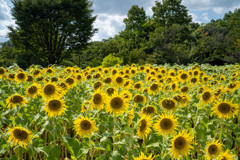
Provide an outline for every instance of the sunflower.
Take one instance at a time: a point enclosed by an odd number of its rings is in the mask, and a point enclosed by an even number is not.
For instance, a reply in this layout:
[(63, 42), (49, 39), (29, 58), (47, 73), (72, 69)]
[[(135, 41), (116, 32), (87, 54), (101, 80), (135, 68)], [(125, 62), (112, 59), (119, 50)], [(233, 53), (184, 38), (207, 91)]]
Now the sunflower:
[(15, 74), (13, 73), (11, 73), (8, 75), (8, 79), (12, 81), (14, 81), (15, 77)]
[(154, 115), (155, 114), (157, 109), (153, 106), (152, 105), (148, 105), (148, 106), (143, 107), (141, 111), (141, 114), (144, 115)]
[(140, 82), (136, 82), (133, 86), (133, 89), (135, 89), (139, 91), (142, 89), (144, 84), (142, 83), (144, 82), (138, 81)]
[(136, 160), (153, 160), (154, 159), (154, 155), (152, 158), (152, 152), (147, 158), (146, 154), (145, 156), (143, 152), (141, 152), (139, 157), (136, 157), (136, 159), (133, 155), (133, 159)]
[(65, 83), (70, 87), (68, 88), (74, 87), (76, 84), (76, 80), (74, 78), (70, 77), (69, 77), (65, 79)]
[(43, 71), (39, 69), (35, 69), (32, 74), (33, 74), (34, 78), (35, 77), (41, 76), (42, 72)]
[(130, 100), (132, 99), (132, 95), (131, 92), (130, 92), (127, 90), (123, 90), (121, 93), (125, 99)]
[(185, 72), (180, 73), (179, 77), (178, 75), (179, 81), (181, 81), (183, 83), (187, 82), (189, 78), (189, 77), (188, 73), (184, 71)]
[(16, 74), (15, 77), (15, 81), (20, 82), (18, 83), (22, 82), (26, 82), (27, 78), (28, 78), (26, 73), (22, 72), (20, 72)]
[(180, 105), (183, 107), (187, 105), (188, 105), (188, 104), (190, 101), (190, 97), (186, 94), (187, 95), (183, 95), (182, 94), (181, 99)]
[(183, 86), (180, 90), (183, 94), (187, 94), (189, 91), (190, 90), (188, 86)]
[(221, 81), (226, 81), (226, 78), (223, 74), (220, 78)]
[(210, 79), (210, 77), (206, 75), (202, 77), (202, 81), (203, 83), (207, 83)]
[(230, 154), (229, 151), (229, 149), (226, 150), (226, 151), (219, 156), (217, 160), (234, 160), (233, 156), (234, 158), (234, 154)]
[(167, 98), (163, 99), (163, 100), (159, 102), (159, 106), (162, 106), (165, 110), (170, 111), (171, 110), (175, 111), (177, 107), (176, 102), (174, 99), (168, 98)]
[(111, 84), (112, 80), (112, 78), (110, 77), (108, 77), (104, 79), (103, 82), (107, 84)]
[(149, 94), (153, 94), (153, 95), (158, 93), (160, 89), (159, 85), (157, 84), (159, 83), (153, 83), (149, 86), (148, 90)]
[(86, 102), (85, 101), (81, 107), (81, 112), (83, 113), (88, 110), (89, 107), (88, 107), (90, 103), (91, 102), (87, 101)]
[(218, 88), (214, 91), (213, 95), (214, 94), (215, 99), (217, 99), (221, 97), (221, 93), (223, 92), (223, 88), (221, 87), (222, 88)]
[(26, 91), (26, 95), (28, 95), (28, 97), (34, 98), (38, 95), (39, 95), (41, 91), (41, 87), (40, 84), (34, 83), (32, 85), (28, 87)]
[(175, 130), (177, 130), (178, 125), (177, 118), (175, 118), (173, 114), (168, 114), (170, 115), (164, 114), (162, 114), (154, 125), (154, 127), (155, 131), (156, 131), (160, 134), (167, 135), (176, 133), (175, 132)]
[(25, 104), (27, 101), (24, 96), (18, 95), (15, 95), (8, 97), (6, 101), (6, 103), (9, 109), (10, 107), (15, 108), (16, 108), (17, 105), (22, 106), (20, 105), (25, 105)]
[(199, 81), (199, 78), (195, 77), (192, 77), (190, 80), (190, 85), (197, 85)]
[(10, 135), (8, 139), (8, 142), (11, 142), (13, 139), (12, 146), (16, 146), (17, 144), (21, 146), (22, 147), (27, 148), (28, 146), (28, 142), (32, 144), (32, 142), (31, 138), (36, 136), (31, 135), (31, 131), (28, 131), (28, 130), (21, 127), (12, 127), (14, 128), (9, 128), (8, 132), (6, 132), (10, 134)]
[(104, 74), (109, 74), (109, 68), (104, 68), (103, 71)]
[(100, 81), (97, 82), (93, 84), (95, 85), (93, 86), (94, 90), (101, 89), (103, 88), (103, 83)]
[(153, 122), (152, 121), (152, 117), (151, 119), (150, 115), (143, 115), (139, 121), (138, 124), (139, 127), (138, 128), (137, 135), (142, 139), (146, 139), (151, 130), (150, 127), (151, 127)]
[(103, 91), (99, 89), (97, 90), (96, 90), (92, 96), (93, 96), (91, 100), (92, 104), (91, 102), (91, 107), (99, 110), (103, 109), (106, 97), (105, 93), (101, 92)]
[(0, 67), (0, 78), (1, 80), (4, 75), (5, 75), (6, 71), (3, 67)]
[(90, 119), (91, 118), (85, 117), (79, 117), (81, 118), (76, 118), (78, 119), (74, 120), (73, 124), (74, 122), (74, 128), (76, 132), (76, 134), (78, 134), (80, 136), (86, 136), (94, 134), (94, 132), (98, 129), (95, 124), (95, 121)]
[(61, 90), (59, 86), (54, 83), (49, 83), (45, 84), (45, 85), (42, 90), (42, 94), (45, 99), (55, 98), (60, 97)]
[(102, 77), (102, 74), (98, 72), (99, 73), (94, 74), (93, 77), (93, 78), (98, 79)]
[(49, 67), (45, 69), (45, 72), (48, 74), (53, 75), (54, 73), (54, 69), (51, 67)]
[(212, 142), (211, 141), (207, 143), (205, 150), (206, 155), (205, 156), (206, 159), (209, 160), (215, 158), (217, 158), (222, 152), (222, 148), (223, 144), (217, 140), (213, 139), (215, 140)]
[(144, 66), (139, 66), (138, 70), (141, 72), (143, 72), (145, 68)]
[(137, 69), (135, 68), (131, 68), (130, 72), (132, 76), (135, 76), (137, 73)]
[(134, 99), (134, 104), (136, 105), (140, 103), (141, 103), (145, 104), (146, 102), (146, 97), (143, 95), (137, 94), (136, 96), (135, 94), (133, 101)]
[(238, 114), (239, 110), (239, 106), (235, 104), (231, 103), (233, 102), (228, 102), (225, 100), (223, 101), (218, 101), (214, 106), (213, 108), (212, 106), (213, 113), (217, 115), (219, 119), (220, 118), (225, 118), (229, 119), (234, 117), (234, 116)]
[(113, 76), (117, 74), (118, 73), (118, 69), (116, 68), (115, 68), (111, 70), (111, 73)]
[(33, 78), (31, 75), (27, 75), (27, 80), (25, 81), (29, 82), (33, 82), (34, 79)]
[(66, 108), (65, 103), (63, 100), (59, 99), (49, 99), (51, 100), (47, 100), (45, 107), (43, 110), (48, 113), (48, 116), (52, 117), (56, 117), (58, 115), (60, 116), (61, 115), (65, 112)]
[(108, 96), (111, 96), (115, 91), (116, 93), (116, 89), (114, 87), (110, 87), (106, 89), (106, 94), (107, 92)]
[(193, 136), (192, 137), (190, 133), (187, 133), (187, 130), (183, 130), (182, 132), (178, 132), (180, 133), (174, 137), (171, 141), (171, 153), (175, 158), (179, 158), (181, 154), (182, 158), (183, 157), (187, 156), (191, 149), (193, 149), (192, 143), (194, 142), (192, 142)]
[(176, 82), (175, 82), (171, 83), (170, 87), (171, 85), (171, 90), (172, 92), (176, 92), (178, 89), (178, 83)]
[(125, 81), (125, 78), (124, 78), (120, 75), (119, 74), (117, 75), (113, 78), (115, 84), (120, 87), (124, 85)]
[(231, 93), (234, 92), (238, 87), (239, 89), (239, 85), (235, 82), (230, 82), (232, 83), (228, 83), (226, 87), (226, 91)]
[(201, 102), (202, 104), (206, 104), (206, 105), (211, 103), (213, 99), (213, 95), (210, 91), (206, 90), (201, 94)]
[(169, 70), (168, 72), (168, 76), (173, 77), (177, 76), (176, 75), (176, 72), (173, 70)]
[(77, 74), (75, 74), (74, 77), (78, 82), (81, 82), (83, 79), (83, 75), (79, 73)]
[(199, 69), (195, 69), (194, 71), (193, 69), (193, 76), (197, 77), (198, 76), (200, 75), (200, 70)]
[(125, 97), (124, 99), (124, 95), (116, 93), (115, 92), (112, 96), (107, 98), (107, 103), (106, 112), (113, 113), (113, 115), (115, 115), (122, 114), (128, 107), (128, 101)]

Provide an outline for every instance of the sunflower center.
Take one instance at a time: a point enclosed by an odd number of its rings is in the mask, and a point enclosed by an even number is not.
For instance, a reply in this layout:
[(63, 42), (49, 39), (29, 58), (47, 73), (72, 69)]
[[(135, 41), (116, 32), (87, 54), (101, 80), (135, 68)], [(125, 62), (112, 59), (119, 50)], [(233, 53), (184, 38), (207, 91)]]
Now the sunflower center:
[(24, 79), (25, 78), (25, 74), (23, 73), (19, 73), (17, 76), (18, 79)]
[(200, 73), (198, 71), (194, 71), (194, 75), (196, 76)]
[(15, 138), (20, 140), (23, 141), (21, 140), (26, 140), (28, 135), (29, 134), (25, 131), (20, 129), (14, 129), (13, 133)]
[(186, 73), (182, 73), (184, 74), (181, 74), (180, 78), (183, 80), (186, 80), (188, 77)]
[(204, 101), (208, 101), (211, 97), (211, 93), (209, 92), (204, 92), (202, 96), (202, 97)]
[(99, 78), (101, 75), (98, 73), (96, 73), (93, 77), (95, 78)]
[(41, 72), (39, 70), (35, 70), (33, 73), (33, 75), (37, 75)]
[(113, 89), (115, 88), (108, 88), (106, 91), (108, 95), (109, 95), (113, 94), (115, 90)]
[(175, 96), (174, 98), (172, 98), (178, 102), (180, 102), (182, 99), (183, 98), (179, 95)]
[(102, 98), (101, 94), (98, 93), (94, 95), (93, 100), (94, 104), (100, 104), (102, 100)]
[(112, 79), (109, 77), (103, 80), (105, 81), (103, 82), (107, 83), (111, 83)]
[(174, 82), (171, 86), (171, 87), (174, 91), (176, 87), (176, 84)]
[(145, 107), (143, 111), (143, 113), (147, 114), (151, 114), (154, 113), (155, 109), (154, 111), (154, 107), (150, 106), (146, 107)]
[(74, 82), (73, 78), (67, 78), (65, 82), (69, 84), (70, 85), (72, 85)]
[(0, 73), (2, 76), (5, 72), (6, 71), (2, 68), (0, 68)]
[(192, 83), (196, 83), (197, 82), (197, 78), (192, 78), (191, 81)]
[(88, 120), (84, 120), (82, 121), (81, 121), (80, 125), (81, 129), (85, 130), (89, 130), (91, 128), (91, 124)]
[(46, 86), (45, 85), (44, 92), (46, 95), (53, 95), (55, 92), (55, 87), (51, 84), (50, 84)]
[(158, 89), (158, 85), (157, 84), (153, 84), (150, 86), (150, 90), (155, 91)]
[(170, 100), (164, 99), (166, 100), (163, 100), (162, 104), (164, 108), (169, 109), (171, 109), (175, 107), (175, 103), (171, 100)]
[(190, 89), (186, 86), (185, 86), (181, 88), (181, 92), (186, 92)]
[(124, 94), (124, 98), (129, 98), (129, 95), (125, 93)]
[(82, 76), (81, 75), (77, 75), (76, 79), (79, 80), (83, 79), (82, 78)]
[(173, 125), (171, 120), (167, 118), (165, 118), (161, 120), (160, 125), (161, 129), (166, 130), (170, 129), (172, 126)]
[(218, 148), (215, 144), (211, 144), (213, 145), (210, 145), (208, 149), (208, 153), (212, 155), (213, 153), (213, 155), (217, 153), (218, 149)]
[(228, 113), (230, 110), (231, 106), (227, 103), (222, 103), (218, 105), (218, 110), (222, 113)]
[(179, 137), (175, 139), (174, 144), (175, 148), (179, 150), (183, 149), (185, 147), (186, 143), (186, 142), (185, 138), (181, 137)]
[(143, 96), (139, 95), (137, 95), (134, 97), (134, 101), (137, 103), (143, 102), (144, 98), (143, 100)]
[(31, 94), (35, 94), (37, 91), (37, 87), (35, 86), (31, 86), (28, 90), (29, 93)]
[(228, 88), (232, 88), (231, 89), (235, 87), (237, 85), (234, 83), (230, 83), (228, 86)]
[(204, 77), (203, 79), (204, 81), (208, 81), (208, 77)]
[(116, 80), (117, 83), (122, 83), (123, 82), (123, 78), (121, 77), (117, 77)]
[(33, 77), (29, 75), (28, 76), (27, 82), (28, 80), (28, 82), (32, 82), (33, 81)]
[(115, 75), (117, 72), (117, 70), (113, 70), (112, 73), (112, 75)]
[(11, 102), (17, 104), (15, 103), (20, 103), (24, 101), (22, 96), (16, 95), (15, 95), (11, 98)]
[(115, 97), (111, 100), (110, 104), (113, 109), (120, 109), (123, 105), (123, 100), (119, 97)]
[(136, 73), (135, 70), (131, 70), (131, 73), (134, 74)]
[(51, 80), (51, 82), (57, 82), (58, 80), (58, 78), (56, 77), (52, 77)]
[(47, 71), (48, 73), (52, 73), (53, 72), (52, 69), (48, 69)]
[(124, 85), (125, 87), (129, 85), (130, 82), (128, 80)]
[(95, 90), (101, 87), (102, 85), (102, 83), (101, 82), (97, 82), (94, 84), (94, 88)]
[(14, 79), (15, 75), (16, 74), (9, 74), (9, 78)]
[(133, 86), (137, 89), (141, 88), (141, 84), (138, 83)]
[(147, 125), (147, 121), (144, 119), (140, 121), (140, 131), (142, 132), (146, 129)]
[(59, 84), (60, 87), (64, 89), (68, 88), (67, 87), (66, 83), (63, 82)]
[(50, 110), (58, 110), (61, 106), (61, 102), (58, 100), (51, 100), (48, 105), (49, 105)]

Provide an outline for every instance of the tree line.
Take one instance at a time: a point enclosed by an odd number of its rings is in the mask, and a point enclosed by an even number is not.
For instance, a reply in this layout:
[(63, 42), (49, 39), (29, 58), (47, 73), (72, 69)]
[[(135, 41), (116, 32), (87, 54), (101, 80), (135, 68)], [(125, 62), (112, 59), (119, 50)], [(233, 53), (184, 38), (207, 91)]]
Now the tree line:
[[(91, 15), (93, 11), (91, 8), (92, 3), (86, 0), (60, 0), (56, 1), (40, 0), (35, 3), (31, 0), (17, 1), (15, 0), (12, 12), (13, 16), (16, 20), (17, 28), (9, 27), (10, 31), (9, 36), (11, 41), (3, 43), (0, 50), (0, 65), (10, 65), (12, 59), (22, 67), (25, 68), (33, 64), (38, 64), (45, 66), (51, 64), (74, 65), (78, 65), (84, 68), (88, 66), (94, 67), (101, 65), (112, 65), (106, 62), (115, 57), (114, 63), (120, 63), (125, 65), (134, 63), (142, 65), (146, 63), (157, 64), (162, 64), (167, 63), (171, 64), (208, 63), (215, 65), (220, 65), (240, 62), (240, 9), (235, 9), (235, 11), (226, 13), (222, 19), (213, 20), (206, 24), (200, 24), (192, 22), (192, 18), (188, 13), (186, 6), (182, 5), (181, 0), (164, 0), (161, 2), (156, 1), (152, 8), (153, 14), (151, 17), (147, 16), (144, 9), (136, 5), (132, 6), (124, 20), (125, 25), (125, 29), (113, 37), (100, 41), (96, 41), (89, 43), (90, 39), (97, 30), (93, 26), (96, 16)], [(66, 5), (71, 9), (65, 10)], [(36, 10), (42, 11), (36, 13)]]

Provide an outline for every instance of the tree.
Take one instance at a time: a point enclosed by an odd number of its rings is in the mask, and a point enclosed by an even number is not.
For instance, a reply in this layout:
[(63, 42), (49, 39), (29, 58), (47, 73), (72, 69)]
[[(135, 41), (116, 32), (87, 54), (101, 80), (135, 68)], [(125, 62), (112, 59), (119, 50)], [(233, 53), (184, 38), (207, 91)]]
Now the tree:
[(19, 53), (23, 53), (27, 52), (34, 55), (47, 65), (52, 64), (58, 64), (74, 50), (79, 50), (85, 47), (88, 43), (90, 39), (97, 30), (93, 28), (93, 23), (97, 17), (91, 15), (93, 10), (89, 8), (93, 5), (87, 0), (17, 0), (13, 0), (12, 14), (15, 20), (17, 27), (9, 27), (10, 31), (9, 36), (12, 43)]
[(153, 18), (157, 27), (160, 26), (171, 26), (174, 24), (184, 25), (188, 25), (192, 20), (191, 16), (189, 14), (188, 16), (188, 11), (184, 5), (181, 5), (182, 0), (163, 0), (162, 3), (157, 1), (155, 2), (155, 6), (152, 7), (153, 14)]

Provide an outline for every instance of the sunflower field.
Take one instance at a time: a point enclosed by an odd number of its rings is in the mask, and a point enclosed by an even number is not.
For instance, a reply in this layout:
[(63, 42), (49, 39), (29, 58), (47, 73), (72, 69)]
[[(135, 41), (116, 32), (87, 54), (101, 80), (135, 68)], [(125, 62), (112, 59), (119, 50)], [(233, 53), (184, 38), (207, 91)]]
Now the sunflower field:
[(53, 160), (58, 159), (66, 160), (71, 159), (76, 160), (80, 159), (93, 160), (155, 160), (184, 159), (189, 160), (194, 159), (203, 160), (207, 159), (226, 160), (235, 160), (240, 159), (240, 117), (239, 113), (240, 95), (240, 65), (211, 66), (207, 64), (201, 65), (194, 64), (187, 66), (173, 65), (175, 66), (166, 65), (160, 66), (147, 64), (143, 66), (133, 64), (129, 66), (117, 66), (109, 68), (100, 67), (81, 69), (77, 67), (71, 67), (53, 66), (46, 68), (34, 65), (24, 70), (15, 65), (8, 68), (0, 67), (0, 159), (12, 159), (16, 160), (25, 159)]

